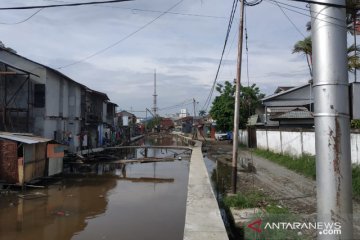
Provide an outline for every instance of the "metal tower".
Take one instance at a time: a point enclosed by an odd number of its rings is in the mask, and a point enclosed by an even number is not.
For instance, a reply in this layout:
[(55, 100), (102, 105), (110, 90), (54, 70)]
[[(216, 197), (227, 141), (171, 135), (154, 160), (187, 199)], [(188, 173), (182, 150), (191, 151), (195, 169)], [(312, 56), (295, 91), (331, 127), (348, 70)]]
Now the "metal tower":
[(154, 71), (154, 87), (153, 102), (153, 106), (152, 111), (154, 114), (155, 117), (157, 114), (157, 100), (156, 85), (156, 68)]

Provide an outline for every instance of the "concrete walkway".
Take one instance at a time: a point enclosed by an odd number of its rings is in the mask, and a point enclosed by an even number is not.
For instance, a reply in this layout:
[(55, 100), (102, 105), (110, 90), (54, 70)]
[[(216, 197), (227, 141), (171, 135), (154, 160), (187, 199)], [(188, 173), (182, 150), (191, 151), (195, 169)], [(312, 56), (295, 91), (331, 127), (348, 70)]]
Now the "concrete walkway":
[(220, 212), (219, 207), (210, 183), (210, 179), (205, 165), (201, 149), (201, 142), (197, 141), (193, 149), (190, 161), (190, 166), (186, 212), (186, 216), (184, 234), (184, 240), (228, 240), (227, 234)]

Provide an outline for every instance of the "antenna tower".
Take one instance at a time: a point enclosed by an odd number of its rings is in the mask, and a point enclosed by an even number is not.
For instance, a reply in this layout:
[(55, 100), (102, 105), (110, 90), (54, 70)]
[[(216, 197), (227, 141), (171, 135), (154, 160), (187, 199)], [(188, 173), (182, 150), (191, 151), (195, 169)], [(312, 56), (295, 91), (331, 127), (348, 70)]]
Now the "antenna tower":
[(156, 68), (154, 71), (154, 87), (153, 102), (153, 106), (152, 110), (154, 114), (154, 116), (157, 116), (157, 100), (156, 85)]

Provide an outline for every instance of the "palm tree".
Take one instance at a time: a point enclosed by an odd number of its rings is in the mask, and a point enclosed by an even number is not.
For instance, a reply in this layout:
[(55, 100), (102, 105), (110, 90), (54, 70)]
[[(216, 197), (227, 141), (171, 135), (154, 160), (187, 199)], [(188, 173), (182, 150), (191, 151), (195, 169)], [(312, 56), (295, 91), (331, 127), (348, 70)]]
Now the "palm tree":
[[(303, 40), (297, 42), (294, 46), (292, 53), (302, 53), (306, 55), (306, 58), (310, 73), (311, 77), (312, 75), (312, 41), (310, 36), (308, 37), (307, 37)], [(355, 48), (355, 44), (350, 45), (347, 50), (348, 66), (348, 71), (353, 73), (355, 69), (360, 69), (360, 59), (359, 61), (360, 53), (359, 55), (360, 47), (357, 45)]]
[(348, 71), (353, 72), (356, 70), (354, 69), (360, 69), (360, 59), (359, 61), (360, 53), (359, 55), (360, 48), (358, 44), (355, 48), (355, 44), (353, 44), (347, 49), (348, 67)]
[(199, 112), (199, 116), (205, 116), (206, 115), (206, 111), (204, 110), (200, 110)]
[(310, 35), (309, 37), (307, 37), (303, 40), (297, 42), (294, 46), (292, 53), (303, 53), (306, 57), (307, 63), (309, 70), (311, 78), (312, 76), (312, 43)]

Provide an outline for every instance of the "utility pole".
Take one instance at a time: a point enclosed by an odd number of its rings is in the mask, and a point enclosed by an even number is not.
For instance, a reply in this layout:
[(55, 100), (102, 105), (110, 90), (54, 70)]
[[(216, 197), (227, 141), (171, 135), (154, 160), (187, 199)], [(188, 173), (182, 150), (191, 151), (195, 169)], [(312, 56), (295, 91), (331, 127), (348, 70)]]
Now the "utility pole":
[(240, 87), (242, 56), (243, 34), (243, 26), (244, 4), (244, 0), (240, 0), (240, 15), (239, 34), (238, 47), (237, 70), (236, 84), (235, 101), (234, 126), (233, 133), (233, 142), (232, 165), (232, 187), (233, 193), (236, 193), (237, 171), (238, 146), (239, 119), (240, 101)]
[(350, 143), (349, 94), (349, 89), (347, 59), (347, 42), (346, 9), (339, 7), (327, 5), (325, 4), (333, 4), (346, 6), (345, 0), (324, 0), (319, 4), (311, 4), (312, 25), (311, 29), (313, 60), (313, 77), (314, 81), (313, 86), (315, 109), (314, 108), (315, 128), (316, 166), (317, 196), (317, 222), (334, 223), (340, 223), (341, 227), (341, 235), (331, 235), (325, 234), (319, 229), (317, 239), (329, 240), (336, 239), (353, 239), (352, 206), (352, 177)]
[(193, 135), (192, 139), (197, 139), (197, 127), (195, 127), (196, 110), (196, 101), (194, 97), (193, 100), (193, 112), (194, 110), (193, 117), (193, 125), (192, 123), (193, 127), (192, 125), (193, 129)]

